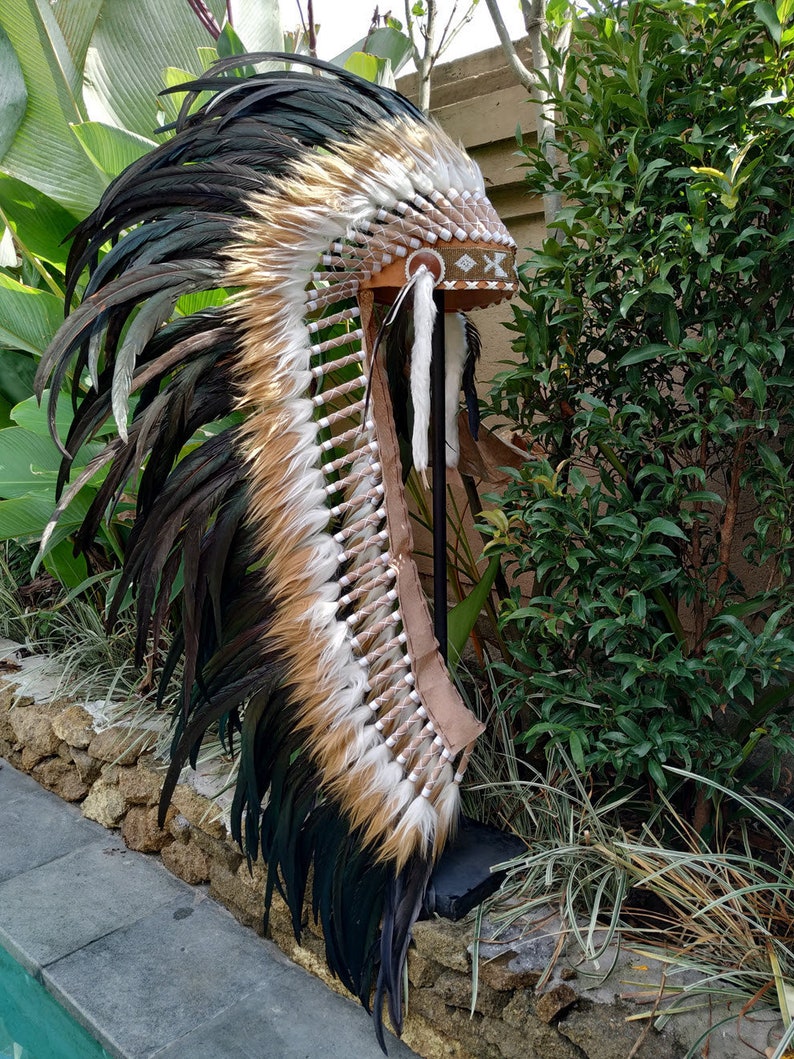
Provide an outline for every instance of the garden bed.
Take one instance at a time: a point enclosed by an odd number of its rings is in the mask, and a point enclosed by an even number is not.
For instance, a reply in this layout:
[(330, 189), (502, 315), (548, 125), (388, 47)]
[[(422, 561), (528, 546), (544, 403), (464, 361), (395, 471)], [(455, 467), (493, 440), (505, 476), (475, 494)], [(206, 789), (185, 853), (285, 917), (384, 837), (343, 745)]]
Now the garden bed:
[[(404, 1040), (425, 1059), (454, 1056), (460, 1059), (528, 1059), (681, 1059), (708, 1025), (740, 1010), (717, 1004), (694, 1013), (676, 1016), (661, 1033), (648, 1027), (663, 977), (663, 964), (631, 953), (608, 953), (597, 966), (566, 960), (551, 908), (493, 942), (481, 941), (476, 993), (472, 1004), (473, 916), (457, 924), (435, 918), (417, 923), (407, 968), (411, 985)], [(250, 867), (228, 834), (223, 801), (206, 795), (218, 781), (200, 773), (177, 786), (164, 830), (157, 827), (157, 803), (165, 767), (153, 752), (159, 733), (150, 725), (100, 727), (97, 709), (62, 697), (41, 658), (30, 656), (10, 641), (0, 641), (0, 755), (64, 799), (80, 805), (83, 816), (120, 831), (129, 849), (160, 857), (169, 871), (190, 884), (204, 886), (245, 925), (262, 935), (265, 874), (260, 864)], [(309, 916), (300, 945), (294, 937), (287, 907), (275, 896), (268, 933), (285, 954), (342, 994), (344, 990), (326, 969), (321, 934)], [(780, 1021), (769, 1011), (729, 1022), (710, 1036), (710, 1059), (739, 1059), (755, 1047), (762, 1056)], [(482, 938), (491, 936), (495, 927), (484, 921)], [(556, 949), (553, 975), (544, 974)]]

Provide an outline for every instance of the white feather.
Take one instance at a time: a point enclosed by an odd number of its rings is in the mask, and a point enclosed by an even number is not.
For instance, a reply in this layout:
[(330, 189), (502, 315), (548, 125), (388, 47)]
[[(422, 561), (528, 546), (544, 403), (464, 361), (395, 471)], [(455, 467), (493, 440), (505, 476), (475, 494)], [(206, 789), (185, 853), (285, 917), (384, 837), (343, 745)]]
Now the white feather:
[(395, 834), (398, 839), (419, 834), (421, 845), (424, 849), (428, 849), (432, 844), (438, 822), (438, 817), (434, 807), (427, 798), (415, 797), (396, 826)]
[(430, 376), (432, 353), (432, 337), (436, 314), (436, 308), (433, 301), (434, 277), (424, 265), (417, 270), (414, 286), (414, 341), (412, 349), (411, 376), (411, 392), (414, 416), (412, 439), (413, 461), (418, 474), (426, 471), (428, 466), (428, 438), (430, 415)]

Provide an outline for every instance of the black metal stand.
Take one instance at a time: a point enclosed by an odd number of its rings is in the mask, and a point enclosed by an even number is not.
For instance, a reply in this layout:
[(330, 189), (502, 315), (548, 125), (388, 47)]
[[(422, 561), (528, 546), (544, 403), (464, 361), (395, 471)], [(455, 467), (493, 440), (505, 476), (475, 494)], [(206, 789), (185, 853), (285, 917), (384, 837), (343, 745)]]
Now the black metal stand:
[(445, 338), (444, 293), (435, 289), (433, 297), (437, 312), (432, 342), (431, 387), (431, 408), (433, 427), (432, 462), (433, 558), (434, 610), (434, 630), (443, 658), (447, 659), (448, 636), (447, 631), (447, 536), (446, 513), (446, 448), (445, 425)]

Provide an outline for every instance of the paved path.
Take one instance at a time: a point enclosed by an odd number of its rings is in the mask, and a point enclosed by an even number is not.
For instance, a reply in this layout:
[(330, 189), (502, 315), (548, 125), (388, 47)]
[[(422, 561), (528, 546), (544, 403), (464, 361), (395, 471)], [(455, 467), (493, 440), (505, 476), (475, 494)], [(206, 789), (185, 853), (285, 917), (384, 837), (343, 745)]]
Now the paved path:
[[(82, 817), (78, 809), (41, 788), (35, 781), (0, 760), (0, 942), (117, 1059), (363, 1059), (381, 1057), (368, 1016), (357, 1004), (340, 997), (290, 961), (275, 946), (246, 929), (203, 891), (171, 876), (158, 860), (126, 849), (119, 836)], [(390, 1059), (409, 1059), (416, 1054), (392, 1037), (389, 1044)]]

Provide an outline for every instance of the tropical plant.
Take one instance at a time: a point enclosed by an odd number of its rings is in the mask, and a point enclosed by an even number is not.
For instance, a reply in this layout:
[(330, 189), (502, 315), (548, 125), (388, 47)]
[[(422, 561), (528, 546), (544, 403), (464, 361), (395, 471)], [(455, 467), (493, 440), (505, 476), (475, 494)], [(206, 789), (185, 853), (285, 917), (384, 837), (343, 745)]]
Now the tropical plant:
[[(562, 743), (579, 769), (613, 783), (641, 781), (664, 790), (669, 762), (731, 788), (761, 737), (772, 751), (774, 781), (782, 751), (792, 749), (789, 709), (794, 677), (794, 536), (794, 407), (791, 401), (794, 330), (792, 164), (794, 145), (794, 4), (712, 0), (595, 4), (586, 22), (577, 23), (563, 83), (547, 86), (559, 116), (556, 169), (537, 146), (523, 143), (529, 192), (555, 191), (566, 201), (541, 249), (530, 253), (513, 327), (521, 360), (496, 378), (490, 407), (533, 441), (533, 453), (490, 518), (491, 546), (516, 574), (535, 575), (529, 600), (516, 582), (502, 613), (503, 630), (512, 640), (513, 663), (502, 668), (504, 700), (527, 746)], [(699, 831), (707, 826), (714, 786), (696, 795), (693, 818)]]
[[(777, 1048), (766, 1053), (782, 1059), (793, 1037), (794, 966), (791, 953), (794, 924), (791, 878), (794, 813), (772, 801), (709, 784), (715, 794), (730, 804), (734, 826), (709, 846), (678, 813), (672, 800), (661, 793), (655, 805), (639, 803), (628, 794), (621, 797), (601, 795), (582, 779), (572, 761), (559, 749), (552, 754), (546, 770), (522, 781), (504, 781), (505, 794), (532, 819), (532, 843), (526, 853), (499, 867), (507, 870), (507, 880), (485, 910), (495, 939), (528, 925), (552, 909), (558, 919), (557, 945), (541, 980), (548, 980), (558, 960), (604, 978), (624, 950), (659, 962), (663, 977), (650, 992), (636, 992), (637, 1000), (652, 1007), (631, 1019), (661, 1027), (681, 1011), (702, 1010), (704, 1031), (687, 1052), (687, 1059), (702, 1054), (701, 1047), (717, 1026), (711, 1022), (710, 999), (739, 1002), (724, 1021), (740, 1019), (759, 1003), (779, 1010), (786, 1031)], [(697, 776), (669, 770), (670, 787), (695, 782)], [(645, 818), (640, 826), (626, 826), (639, 815)], [(486, 796), (498, 795), (489, 781)]]
[[(47, 416), (38, 410), (32, 394), (36, 364), (63, 319), (65, 308), (65, 274), (69, 232), (94, 208), (111, 179), (172, 133), (165, 125), (177, 115), (179, 96), (159, 94), (202, 73), (213, 59), (245, 50), (281, 49), (278, 5), (244, 0), (159, 4), (152, 0), (131, 4), (117, 0), (91, 0), (53, 5), (34, 0), (9, 0), (0, 11), (0, 77), (5, 88), (0, 99), (0, 232), (4, 232), (0, 252), (0, 540), (39, 540), (53, 510), (61, 455), (51, 441)], [(86, 580), (85, 559), (73, 556), (69, 538), (82, 520), (102, 480), (99, 475), (87, 483), (52, 536), (43, 563), (69, 589)], [(102, 529), (98, 549), (108, 557), (100, 565), (114, 565), (123, 528), (124, 502), (110, 527)], [(62, 401), (55, 424), (59, 438), (66, 437), (72, 414)], [(96, 451), (96, 446), (84, 446), (74, 466), (78, 474)], [(192, 311), (192, 305), (181, 304), (176, 311)]]

